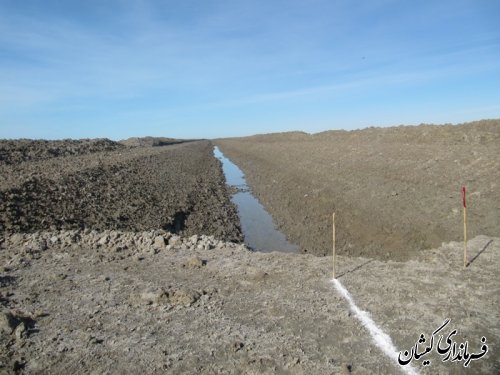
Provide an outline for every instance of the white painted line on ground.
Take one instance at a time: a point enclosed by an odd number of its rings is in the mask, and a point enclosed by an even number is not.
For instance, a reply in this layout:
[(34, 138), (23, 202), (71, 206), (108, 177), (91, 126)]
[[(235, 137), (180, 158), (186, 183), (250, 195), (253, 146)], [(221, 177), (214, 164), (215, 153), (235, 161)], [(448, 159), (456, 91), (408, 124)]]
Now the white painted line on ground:
[(370, 317), (369, 313), (357, 307), (347, 289), (336, 279), (332, 279), (333, 282), (338, 292), (346, 299), (355, 315), (370, 333), (373, 340), (376, 345), (382, 352), (388, 356), (395, 366), (399, 367), (401, 371), (409, 375), (418, 375), (419, 373), (409, 364), (405, 366), (399, 366), (398, 357), (399, 352), (394, 345), (389, 335), (388, 335), (380, 329)]

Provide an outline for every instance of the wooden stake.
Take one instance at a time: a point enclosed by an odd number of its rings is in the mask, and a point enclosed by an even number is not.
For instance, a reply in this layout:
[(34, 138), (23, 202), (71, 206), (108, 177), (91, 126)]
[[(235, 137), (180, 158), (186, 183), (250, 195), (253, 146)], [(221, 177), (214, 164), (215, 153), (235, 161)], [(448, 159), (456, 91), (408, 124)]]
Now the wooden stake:
[(465, 205), (463, 209), (464, 221), (464, 270), (467, 266), (467, 209)]
[(332, 216), (333, 221), (332, 222), (332, 230), (333, 248), (332, 256), (333, 262), (333, 279), (337, 278), (336, 277), (335, 272), (335, 241), (336, 243), (335, 236), (335, 213), (333, 213)]
[(461, 189), (462, 195), (463, 210), (464, 228), (464, 270), (467, 266), (467, 214), (466, 193), (466, 187), (462, 185), (462, 191)]

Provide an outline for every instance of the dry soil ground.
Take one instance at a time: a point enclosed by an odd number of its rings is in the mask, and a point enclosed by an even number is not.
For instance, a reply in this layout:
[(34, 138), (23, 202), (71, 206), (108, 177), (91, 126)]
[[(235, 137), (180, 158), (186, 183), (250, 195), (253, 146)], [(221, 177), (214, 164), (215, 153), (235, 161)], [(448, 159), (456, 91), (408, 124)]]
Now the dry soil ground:
[[(403, 368), (382, 353), (331, 282), (331, 257), (318, 257), (308, 254), (254, 253), (234, 242), (241, 239), (235, 208), (231, 205), (220, 167), (209, 142), (191, 142), (161, 147), (128, 147), (110, 142), (86, 141), (82, 143), (36, 143), (24, 148), (15, 143), (3, 143), (0, 192), (0, 374), (121, 374), (125, 373), (212, 374), (399, 374)], [(363, 248), (338, 257), (338, 278), (351, 293), (358, 306), (371, 313), (373, 320), (390, 335), (398, 350), (410, 349), (423, 333), (430, 335), (446, 318), (452, 319), (448, 330), (457, 329), (456, 342), (468, 340), (471, 352), (480, 353), (482, 335), (486, 337), (489, 353), (464, 369), (463, 362), (442, 362), (434, 350), (426, 357), (432, 364), (423, 367), (423, 359), (412, 362), (415, 369), (424, 374), (500, 374), (500, 282), (500, 238), (490, 235), (494, 229), (485, 226), (483, 231), (491, 236), (478, 236), (469, 242), (470, 267), (462, 270), (462, 244), (456, 241), (428, 251), (415, 251), (410, 240), (411, 258), (384, 260), (371, 247), (362, 258)], [(297, 177), (294, 188), (287, 191), (292, 199), (302, 194), (319, 202), (320, 190), (303, 192), (299, 189), (322, 178), (312, 172), (303, 176), (280, 162), (283, 152), (267, 162), (274, 165), (274, 178)], [(262, 160), (275, 155), (263, 146), (261, 160), (250, 153), (238, 163), (248, 172), (251, 186), (265, 198), (267, 179), (260, 182), (249, 166), (261, 162), (266, 176), (271, 169)], [(493, 178), (498, 160), (482, 159), (491, 166), (478, 172), (489, 183), (476, 202), (486, 197), (490, 211), (499, 207)], [(470, 152), (484, 148), (489, 157), (499, 157), (490, 141), (499, 135), (494, 124), (481, 133)], [(310, 242), (308, 231), (329, 233), (328, 223), (317, 230), (306, 217), (303, 233)], [(220, 142), (231, 157), (231, 144), (241, 144), (241, 153), (255, 147), (250, 139), (249, 148), (241, 141)], [(378, 180), (368, 170), (365, 185)], [(339, 142), (329, 134), (333, 148)], [(439, 154), (439, 147), (424, 146)], [(485, 218), (499, 214), (484, 211)], [(66, 146), (76, 147), (76, 151), (65, 151)], [(46, 147), (57, 149), (47, 155)], [(6, 150), (16, 149), (16, 157)], [(460, 212), (452, 215), (458, 222)], [(316, 158), (313, 147), (308, 152)]]
[[(331, 257), (278, 253), (252, 253), (242, 246), (204, 237), (181, 238), (159, 231), (135, 233), (114, 231), (60, 231), (8, 236), (0, 249), (0, 259), (4, 266), (1, 278), (0, 373), (53, 374), (342, 374), (403, 374), (397, 361), (390, 361), (373, 343), (368, 331), (361, 325), (331, 282)], [(457, 328), (456, 343), (468, 340), (470, 352), (481, 353), (481, 336), (486, 337), (490, 352), (464, 369), (463, 362), (442, 362), (435, 349), (424, 359), (432, 360), (430, 366), (423, 366), (423, 359), (413, 362), (413, 367), (423, 374), (495, 374), (500, 371), (499, 286), (500, 238), (477, 237), (469, 243), (473, 256), (486, 247), (465, 272), (461, 267), (461, 243), (452, 243), (425, 253), (415, 260), (400, 262), (341, 256), (338, 260), (338, 278), (350, 292), (359, 307), (370, 312), (375, 322), (391, 336), (398, 350), (411, 349), (422, 332), (428, 337), (447, 318), (451, 319), (444, 336)]]

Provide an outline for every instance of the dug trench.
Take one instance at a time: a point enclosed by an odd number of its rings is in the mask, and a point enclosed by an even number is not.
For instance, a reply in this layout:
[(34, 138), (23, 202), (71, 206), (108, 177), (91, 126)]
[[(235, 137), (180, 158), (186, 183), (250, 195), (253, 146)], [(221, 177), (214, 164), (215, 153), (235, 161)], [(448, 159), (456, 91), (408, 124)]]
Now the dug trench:
[(457, 125), (429, 125), (374, 128), (352, 131), (331, 131), (315, 134), (294, 132), (215, 140), (222, 152), (242, 169), (253, 192), (276, 221), (278, 228), (304, 252), (320, 255), (331, 254), (332, 245), (331, 230), (332, 211), (336, 213), (337, 238), (337, 251), (344, 255), (396, 260), (409, 260), (423, 250), (438, 247), (444, 242), (457, 241), (463, 237), (462, 209), (460, 191), (462, 184), (468, 188), (468, 225), (469, 237), (483, 234), (497, 236), (500, 225), (500, 190), (497, 185), (500, 180), (500, 119)]
[[(14, 147), (16, 155), (7, 157), (14, 162), (1, 163), (0, 306), (0, 374), (124, 373), (281, 374), (400, 374), (400, 366), (380, 352), (330, 281), (332, 258), (298, 254), (250, 252), (242, 243), (235, 207), (231, 205), (219, 162), (212, 156), (212, 144), (203, 141), (152, 147), (150, 140), (132, 142), (137, 148), (106, 142), (106, 150), (88, 140), (69, 153), (64, 151), (65, 143), (38, 143), (29, 147)], [(500, 372), (498, 270), (500, 266), (500, 238), (478, 235), (469, 242), (471, 265), (463, 271), (460, 242), (452, 242), (428, 251), (416, 252), (411, 260), (403, 261), (339, 255), (337, 274), (360, 308), (370, 312), (374, 321), (391, 337), (398, 351), (413, 347), (421, 332), (430, 333), (448, 317), (459, 332), (454, 338), (458, 342), (468, 339), (472, 351), (478, 353), (484, 335), (490, 351), (466, 370), (461, 362), (443, 362), (436, 353), (429, 354), (432, 364), (424, 368), (421, 361), (412, 363), (423, 374), (448, 373), (492, 374)], [(254, 192), (259, 190), (248, 169), (247, 177)], [(488, 138), (496, 135), (485, 132), (481, 141), (488, 148)], [(318, 231), (307, 220), (300, 225)], [(299, 190), (304, 180), (298, 180), (294, 187)], [(43, 147), (56, 148), (48, 155)], [(323, 230), (331, 233), (327, 223)]]

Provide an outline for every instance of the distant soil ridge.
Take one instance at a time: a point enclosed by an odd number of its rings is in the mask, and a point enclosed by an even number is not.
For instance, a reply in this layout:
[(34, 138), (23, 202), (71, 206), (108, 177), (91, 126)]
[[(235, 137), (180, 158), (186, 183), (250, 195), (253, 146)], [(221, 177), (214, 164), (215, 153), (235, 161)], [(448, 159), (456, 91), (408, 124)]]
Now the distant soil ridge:
[(172, 138), (162, 137), (154, 137), (149, 136), (145, 137), (132, 137), (124, 140), (118, 141), (122, 144), (131, 147), (155, 147), (181, 143), (187, 142), (190, 140), (185, 140)]
[(479, 144), (500, 143), (500, 119), (486, 119), (482, 120), (458, 124), (427, 124), (423, 123), (418, 125), (402, 125), (386, 127), (379, 127), (373, 126), (365, 128), (352, 130), (328, 130), (316, 133), (309, 133), (301, 131), (295, 131), (257, 134), (252, 136), (223, 138), (219, 140), (230, 139), (246, 141), (261, 140), (267, 142), (277, 141), (285, 138), (289, 140), (298, 141), (316, 140), (325, 138), (336, 138), (343, 137), (347, 140), (353, 139), (364, 140), (373, 140), (383, 138), (389, 140), (401, 142), (406, 141), (423, 144), (430, 143), (453, 144), (464, 142), (470, 144)]
[(117, 142), (105, 138), (101, 139), (81, 139), (75, 140), (71, 139), (57, 140), (36, 140), (28, 139), (6, 140), (0, 140), (0, 164), (8, 164), (10, 165), (22, 162), (44, 160), (60, 157), (75, 155), (81, 155), (107, 151), (113, 151), (125, 148), (125, 146)]
[(335, 137), (341, 136), (364, 140), (386, 139), (395, 142), (409, 142), (413, 144), (436, 144), (451, 145), (464, 143), (467, 144), (489, 144), (493, 143), (500, 144), (500, 119), (489, 119), (454, 125), (450, 124), (439, 125), (431, 124), (409, 125), (401, 125), (393, 127), (371, 127), (363, 129), (350, 131), (338, 130), (333, 130), (317, 133), (312, 135), (314, 138)]

